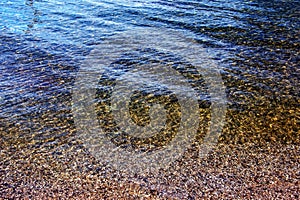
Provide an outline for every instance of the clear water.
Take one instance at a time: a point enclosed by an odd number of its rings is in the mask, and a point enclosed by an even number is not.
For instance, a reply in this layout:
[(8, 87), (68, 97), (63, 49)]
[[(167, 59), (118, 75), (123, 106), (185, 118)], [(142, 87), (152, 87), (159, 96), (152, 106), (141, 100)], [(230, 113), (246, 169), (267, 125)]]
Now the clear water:
[(103, 40), (128, 30), (133, 30), (138, 27), (155, 27), (176, 30), (189, 35), (207, 50), (219, 65), (226, 89), (228, 104), (225, 126), (219, 140), (224, 143), (265, 142), (294, 143), (299, 145), (300, 97), (299, 85), (300, 70), (299, 65), (300, 33), (300, 4), (298, 0), (281, 1), (239, 0), (221, 0), (207, 1), (183, 0), (179, 1), (163, 0), (125, 1), (121, 0), (107, 1), (85, 0), (76, 1), (48, 0), (16, 1), (1, 0), (0, 7), (0, 125), (1, 134), (0, 143), (3, 147), (15, 144), (33, 144), (32, 148), (38, 148), (37, 144), (56, 144), (76, 135), (71, 108), (71, 90), (81, 63), (95, 46)]

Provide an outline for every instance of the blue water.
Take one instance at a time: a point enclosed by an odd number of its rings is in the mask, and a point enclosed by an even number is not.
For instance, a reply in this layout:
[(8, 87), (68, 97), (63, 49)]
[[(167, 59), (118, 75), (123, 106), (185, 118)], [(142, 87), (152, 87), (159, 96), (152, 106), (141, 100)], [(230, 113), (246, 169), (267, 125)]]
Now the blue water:
[[(160, 197), (187, 199), (202, 199), (197, 195), (217, 195), (225, 193), (230, 198), (236, 194), (246, 197), (253, 195), (268, 195), (273, 192), (276, 196), (287, 195), (292, 199), (292, 191), (297, 196), (299, 177), (300, 107), (300, 0), (103, 0), (0, 0), (0, 189), (0, 198), (29, 198), (34, 195), (74, 195), (103, 193), (107, 196), (122, 193), (125, 188), (133, 191), (145, 189), (144, 193), (154, 194)], [(194, 97), (183, 87), (177, 88), (169, 82), (161, 86), (147, 81), (147, 66), (159, 64), (163, 67), (170, 66), (183, 76), (198, 95), (199, 111), (199, 126), (196, 136), (184, 157), (157, 176), (129, 176), (129, 181), (121, 174), (106, 166), (111, 154), (117, 152), (104, 149), (105, 159), (95, 160), (89, 148), (83, 145), (86, 141), (78, 136), (79, 130), (72, 107), (74, 86), (85, 61), (97, 46), (126, 33), (142, 38), (146, 28), (158, 29), (158, 38), (151, 38), (151, 42), (157, 42), (164, 38), (176, 38), (179, 34), (189, 39), (179, 44), (190, 49), (190, 44), (203, 48), (215, 64), (224, 84), (225, 98), (214, 98), (210, 96), (205, 81), (186, 58), (189, 53), (177, 55), (175, 51), (161, 52), (159, 47), (136, 49), (128, 52), (127, 46), (118, 43), (119, 52), (126, 52), (107, 67), (96, 86), (95, 109), (100, 126), (112, 143), (125, 152), (154, 152), (171, 143), (179, 130), (181, 122), (190, 118), (180, 118), (182, 106), (168, 88), (175, 87), (184, 98)], [(112, 93), (119, 77), (127, 71), (141, 68), (133, 74), (131, 81), (143, 82), (148, 86), (132, 94), (129, 114), (135, 124), (143, 128), (151, 121), (150, 105), (157, 103), (164, 104), (167, 118), (165, 128), (152, 137), (133, 137), (117, 126), (111, 112), (117, 109), (111, 103), (111, 97), (124, 98), (123, 93)], [(199, 158), (198, 150), (203, 141), (212, 117), (210, 109), (213, 101), (225, 102), (227, 107), (226, 114), (216, 150), (202, 162)], [(101, 54), (110, 57), (118, 50), (113, 49)], [(177, 81), (177, 76), (169, 76), (167, 80)], [(165, 125), (160, 123), (165, 116), (159, 116), (158, 126)], [(118, 164), (132, 160), (114, 160)], [(88, 130), (95, 128), (92, 123)]]
[(71, 90), (80, 65), (93, 48), (103, 40), (128, 30), (144, 27), (152, 27), (176, 30), (191, 37), (210, 52), (214, 60), (219, 63), (219, 68), (226, 87), (226, 93), (229, 107), (224, 130), (220, 140), (225, 142), (234, 143), (249, 141), (299, 142), (299, 105), (300, 101), (299, 82), (300, 12), (300, 4), (298, 0), (280, 1), (282, 0), (266, 1), (254, 0), (250, 1), (240, 0), (229, 0), (199, 1), (192, 0), (178, 1), (159, 0), (131, 1), (114, 0), (100, 1), (86, 0), (76, 1), (70, 0), (66, 1), (54, 0), (23, 1), (19, 0), (11, 1), (3, 0), (0, 4), (0, 109), (0, 117), (3, 134), (2, 138), (14, 141), (16, 133), (22, 142), (36, 141), (67, 137), (74, 128), (72, 119), (71, 104)]

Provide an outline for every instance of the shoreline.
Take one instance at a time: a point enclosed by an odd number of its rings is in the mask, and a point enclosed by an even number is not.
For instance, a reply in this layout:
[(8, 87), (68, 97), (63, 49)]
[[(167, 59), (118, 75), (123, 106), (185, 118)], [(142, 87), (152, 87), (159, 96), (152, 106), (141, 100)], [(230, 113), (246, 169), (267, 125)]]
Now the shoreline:
[(44, 199), (66, 198), (71, 199), (97, 199), (101, 198), (110, 199), (120, 198), (129, 199), (139, 198), (148, 199), (190, 199), (207, 198), (211, 199), (222, 198), (263, 198), (270, 199), (274, 198), (295, 199), (299, 198), (299, 186), (300, 166), (299, 162), (300, 145), (267, 144), (258, 148), (255, 144), (231, 145), (219, 143), (214, 151), (209, 154), (206, 158), (199, 160), (196, 151), (188, 151), (181, 160), (177, 161), (167, 170), (161, 172), (161, 177), (148, 176), (130, 177), (98, 165), (97, 161), (81, 148), (72, 148), (60, 153), (53, 151), (37, 149), (34, 153), (25, 148), (1, 149), (1, 156), (1, 198)]

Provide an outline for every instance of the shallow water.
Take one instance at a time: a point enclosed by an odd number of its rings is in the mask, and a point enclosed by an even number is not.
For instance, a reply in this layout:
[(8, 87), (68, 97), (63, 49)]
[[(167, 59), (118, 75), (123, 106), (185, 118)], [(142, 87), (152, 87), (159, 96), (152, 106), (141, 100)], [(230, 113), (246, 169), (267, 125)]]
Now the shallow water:
[[(91, 0), (73, 1), (48, 0), (28, 1), (17, 0), (12, 2), (4, 0), (0, 4), (0, 127), (1, 135), (0, 140), (1, 148), (9, 148), (13, 146), (26, 146), (35, 150), (45, 145), (57, 148), (64, 144), (77, 139), (72, 108), (72, 90), (78, 72), (82, 63), (93, 49), (100, 43), (126, 31), (149, 27), (160, 29), (175, 30), (185, 35), (204, 48), (218, 65), (226, 89), (227, 107), (226, 120), (218, 142), (240, 144), (251, 142), (262, 145), (266, 143), (293, 144), (299, 145), (300, 133), (300, 97), (299, 84), (300, 70), (299, 66), (300, 32), (300, 4), (298, 0), (280, 1), (261, 1), (257, 0), (247, 1), (239, 0), (189, 1), (121, 1), (95, 1)], [(127, 135), (110, 135), (118, 129), (114, 123), (110, 111), (105, 111), (115, 81), (123, 70), (130, 69), (136, 65), (147, 66), (147, 64), (163, 62), (172, 66), (188, 79), (199, 94), (199, 104), (201, 125), (198, 131), (199, 135), (197, 140), (201, 141), (206, 130), (210, 116), (209, 109), (211, 101), (204, 82), (184, 60), (184, 55), (163, 54), (152, 49), (146, 49), (124, 55), (112, 65), (112, 71), (108, 70), (97, 86), (97, 97), (102, 98), (97, 105), (98, 119), (104, 119), (101, 125), (115, 144), (124, 148), (136, 148), (143, 151), (151, 150), (167, 144), (178, 128), (178, 117), (180, 110), (175, 98), (162, 88), (155, 86), (144, 89), (133, 98), (131, 117), (142, 127), (150, 121), (149, 108), (135, 103), (144, 98), (149, 103), (162, 101), (167, 105), (169, 115), (177, 119), (168, 118), (168, 133), (148, 139), (131, 138)], [(152, 99), (151, 92), (156, 92), (156, 99)], [(164, 94), (167, 98), (161, 98)]]

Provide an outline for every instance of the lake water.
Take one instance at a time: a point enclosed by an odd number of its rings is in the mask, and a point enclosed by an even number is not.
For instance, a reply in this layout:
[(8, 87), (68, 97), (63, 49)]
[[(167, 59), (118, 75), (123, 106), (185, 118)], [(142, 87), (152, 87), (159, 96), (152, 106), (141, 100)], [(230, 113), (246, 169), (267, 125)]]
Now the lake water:
[[(227, 144), (235, 144), (254, 143), (260, 145), (268, 143), (291, 144), (300, 145), (300, 79), (299, 56), (300, 42), (300, 2), (296, 0), (283, 1), (279, 0), (270, 1), (252, 0), (219, 0), (207, 1), (183, 0), (179, 1), (163, 0), (126, 1), (120, 0), (110, 1), (82, 0), (78, 1), (44, 0), (17, 0), (13, 1), (3, 0), (0, 5), (0, 143), (3, 150), (12, 146), (22, 146), (34, 150), (44, 147), (57, 150), (72, 141), (78, 139), (72, 111), (72, 90), (82, 63), (101, 42), (108, 40), (128, 31), (134, 36), (140, 37), (147, 28), (175, 31), (188, 37), (205, 50), (217, 65), (225, 87), (227, 109), (226, 117), (219, 142)], [(206, 130), (209, 119), (210, 98), (201, 80), (192, 76), (194, 71), (189, 69), (183, 60), (186, 55), (163, 54), (156, 49), (146, 49), (135, 52), (129, 52), (114, 63), (112, 69), (125, 69), (129, 66), (141, 65), (147, 67), (148, 63), (162, 62), (176, 66), (181, 65), (177, 70), (191, 80), (193, 86), (200, 93), (199, 108), (203, 109), (201, 113), (201, 125), (198, 131), (200, 142), (202, 132)], [(108, 70), (97, 86), (97, 96), (103, 100), (97, 104), (97, 117), (104, 120), (101, 125), (104, 129), (115, 144), (124, 148), (128, 146), (153, 150), (151, 145), (157, 148), (166, 144), (174, 136), (170, 134), (163, 139), (158, 135), (154, 140), (161, 140), (162, 144), (149, 141), (147, 139), (137, 140), (123, 136), (110, 136), (116, 128), (109, 112), (105, 112), (105, 106), (110, 105), (105, 97), (113, 87), (115, 79), (120, 75), (118, 71)], [(149, 120), (147, 108), (141, 109), (138, 105), (132, 104), (133, 116), (147, 119), (141, 122), (135, 121), (141, 125)], [(137, 101), (160, 88), (152, 87), (146, 91), (134, 94)], [(178, 104), (173, 102), (173, 106), (169, 107), (169, 112), (175, 112), (179, 109)], [(158, 102), (169, 102), (176, 101), (169, 95), (168, 100), (156, 98)], [(164, 90), (156, 95), (166, 95)], [(162, 38), (166, 38), (162, 31)], [(171, 121), (169, 125), (173, 131)], [(182, 93), (186, 92), (184, 87)], [(174, 129), (176, 130), (176, 119)]]

